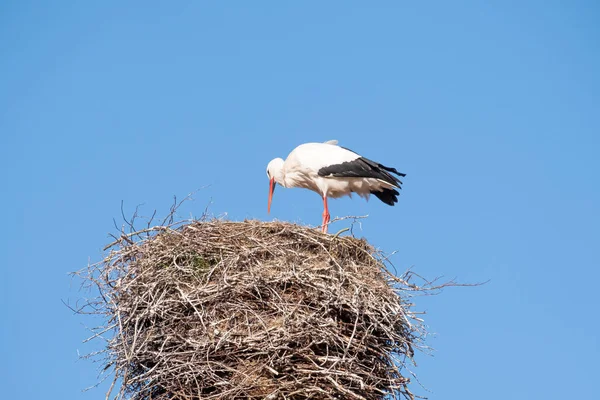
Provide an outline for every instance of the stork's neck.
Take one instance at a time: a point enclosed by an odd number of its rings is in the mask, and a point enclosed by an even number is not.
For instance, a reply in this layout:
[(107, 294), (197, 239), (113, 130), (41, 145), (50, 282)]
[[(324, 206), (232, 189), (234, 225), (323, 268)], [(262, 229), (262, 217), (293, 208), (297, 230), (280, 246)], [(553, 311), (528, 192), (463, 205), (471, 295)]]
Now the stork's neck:
[(282, 165), (282, 167), (277, 169), (274, 171), (274, 175), (275, 181), (279, 184), (284, 187), (288, 187), (287, 183), (286, 185), (285, 174), (285, 169)]

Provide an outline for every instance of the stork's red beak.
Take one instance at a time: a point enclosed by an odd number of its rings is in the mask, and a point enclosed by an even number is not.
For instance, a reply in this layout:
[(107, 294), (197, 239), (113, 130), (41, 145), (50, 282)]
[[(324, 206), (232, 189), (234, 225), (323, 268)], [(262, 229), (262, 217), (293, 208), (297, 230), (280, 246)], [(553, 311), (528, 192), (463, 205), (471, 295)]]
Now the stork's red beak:
[(268, 213), (270, 213), (270, 211), (272, 199), (276, 184), (274, 178), (271, 178), (270, 181), (270, 185), (268, 203)]

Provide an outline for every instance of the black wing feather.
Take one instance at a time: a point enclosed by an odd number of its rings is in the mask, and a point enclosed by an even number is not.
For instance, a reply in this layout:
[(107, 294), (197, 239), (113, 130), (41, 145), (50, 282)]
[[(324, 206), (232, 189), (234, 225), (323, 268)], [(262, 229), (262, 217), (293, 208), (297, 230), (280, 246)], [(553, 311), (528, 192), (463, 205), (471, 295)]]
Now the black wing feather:
[[(398, 172), (395, 168), (385, 166), (379, 163), (363, 157), (360, 157), (354, 160), (321, 168), (318, 172), (318, 176), (329, 177), (345, 177), (368, 178), (378, 179), (396, 187), (401, 188), (402, 182), (396, 177), (392, 173), (401, 177), (407, 176), (406, 174)], [(381, 191), (370, 192), (386, 204), (393, 206), (397, 201), (398, 191), (394, 189), (384, 189)]]
[(388, 167), (363, 157), (360, 157), (352, 161), (342, 163), (324, 167), (318, 171), (318, 175), (325, 177), (329, 176), (336, 177), (349, 177), (370, 178), (379, 179), (392, 185), (400, 187), (403, 182), (391, 174), (391, 172), (401, 177), (407, 176), (406, 174), (400, 173), (394, 168)]
[(392, 189), (387, 189), (387, 188), (382, 191), (372, 191), (371, 193), (384, 203), (389, 205), (392, 206), (398, 201), (397, 197), (399, 194), (398, 190)]

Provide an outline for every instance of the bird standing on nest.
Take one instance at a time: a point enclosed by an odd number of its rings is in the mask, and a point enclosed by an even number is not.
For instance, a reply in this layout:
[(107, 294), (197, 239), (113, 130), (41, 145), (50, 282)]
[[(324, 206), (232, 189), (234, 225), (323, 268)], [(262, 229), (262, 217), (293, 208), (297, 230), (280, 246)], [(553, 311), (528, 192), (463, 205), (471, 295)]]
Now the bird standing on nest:
[(386, 204), (393, 206), (396, 202), (402, 182), (392, 174), (402, 177), (406, 174), (398, 172), (395, 168), (388, 167), (363, 157), (348, 149), (338, 146), (336, 139), (322, 143), (308, 143), (298, 146), (290, 153), (285, 161), (281, 158), (276, 158), (270, 161), (267, 167), (267, 175), (270, 181), (268, 208), (269, 213), (276, 183), (287, 188), (296, 187), (309, 189), (319, 194), (323, 198), (324, 209), (322, 223), (322, 231), (326, 233), (330, 217), (327, 201), (328, 197), (337, 198), (355, 193), (366, 199), (372, 194)]

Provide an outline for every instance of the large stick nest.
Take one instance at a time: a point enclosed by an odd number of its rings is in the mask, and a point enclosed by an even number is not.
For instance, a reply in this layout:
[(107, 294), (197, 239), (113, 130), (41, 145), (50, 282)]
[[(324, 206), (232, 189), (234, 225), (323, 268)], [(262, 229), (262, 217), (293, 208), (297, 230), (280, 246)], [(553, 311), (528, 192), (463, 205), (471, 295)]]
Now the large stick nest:
[(406, 276), (397, 277), (388, 272), (382, 256), (365, 241), (349, 236), (326, 235), (312, 229), (287, 223), (250, 221), (232, 222), (215, 220), (190, 222), (175, 228), (159, 227), (146, 230), (144, 235), (124, 235), (113, 245), (105, 261), (90, 266), (82, 277), (97, 287), (101, 296), (87, 303), (87, 312), (103, 315), (107, 325), (99, 327), (96, 336), (108, 340), (102, 359), (107, 370), (112, 371), (120, 389), (115, 397), (137, 399), (353, 399), (414, 398), (407, 386), (415, 347), (420, 347), (426, 331), (411, 309), (411, 294), (421, 289), (409, 283)]

